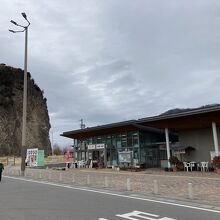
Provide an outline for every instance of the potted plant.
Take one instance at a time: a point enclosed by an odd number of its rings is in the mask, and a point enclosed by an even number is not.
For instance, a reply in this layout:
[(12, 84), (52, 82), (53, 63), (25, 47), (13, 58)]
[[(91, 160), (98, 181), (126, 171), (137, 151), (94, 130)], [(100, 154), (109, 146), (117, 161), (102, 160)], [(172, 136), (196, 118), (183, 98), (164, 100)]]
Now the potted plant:
[(176, 172), (177, 170), (177, 165), (180, 161), (179, 160), (176, 156), (171, 156), (169, 160), (169, 162), (170, 162), (172, 166), (173, 172)]
[(219, 175), (220, 173), (220, 156), (215, 156), (213, 159), (213, 163), (216, 169), (216, 171)]
[(179, 161), (177, 164), (177, 170), (182, 171), (184, 170), (184, 165), (182, 161)]

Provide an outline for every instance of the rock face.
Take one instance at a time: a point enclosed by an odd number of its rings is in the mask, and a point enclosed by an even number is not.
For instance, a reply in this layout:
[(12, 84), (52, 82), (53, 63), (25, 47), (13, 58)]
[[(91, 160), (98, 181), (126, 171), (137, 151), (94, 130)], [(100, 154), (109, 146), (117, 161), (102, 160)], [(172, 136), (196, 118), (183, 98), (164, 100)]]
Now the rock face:
[[(22, 120), (23, 96), (23, 78), (24, 74), (23, 70), (10, 67), (0, 63), (0, 155), (20, 155), (21, 149)], [(34, 81), (31, 77), (30, 73), (28, 73), (28, 82), (27, 113), (27, 127), (26, 144), (27, 148), (31, 148), (36, 147), (40, 149), (44, 149), (46, 154), (49, 154), (51, 151), (51, 145), (49, 137), (49, 133), (50, 125), (47, 107), (47, 100), (43, 97), (43, 92)]]

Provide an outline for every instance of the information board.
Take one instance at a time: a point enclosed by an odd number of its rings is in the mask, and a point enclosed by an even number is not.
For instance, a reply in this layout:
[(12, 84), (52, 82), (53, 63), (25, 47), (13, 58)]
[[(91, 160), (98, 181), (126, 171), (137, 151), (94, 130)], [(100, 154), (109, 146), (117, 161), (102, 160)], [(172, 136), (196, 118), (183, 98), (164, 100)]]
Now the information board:
[(32, 167), (33, 165), (33, 167), (37, 166), (38, 149), (39, 148), (33, 148), (31, 149), (27, 149), (27, 153), (25, 162), (26, 162), (28, 166)]
[(124, 152), (119, 152), (119, 162), (122, 163), (131, 163), (132, 161), (132, 152), (130, 151), (122, 151)]

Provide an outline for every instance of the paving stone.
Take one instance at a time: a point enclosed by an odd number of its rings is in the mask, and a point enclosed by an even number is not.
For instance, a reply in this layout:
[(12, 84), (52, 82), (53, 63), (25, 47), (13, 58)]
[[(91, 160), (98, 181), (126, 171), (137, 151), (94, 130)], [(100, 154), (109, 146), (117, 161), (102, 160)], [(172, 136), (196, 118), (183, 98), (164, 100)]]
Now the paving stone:
[[(80, 186), (87, 186), (87, 176), (90, 175), (90, 186), (97, 188), (106, 189), (105, 180), (106, 175), (108, 178), (108, 188), (112, 190), (122, 191), (126, 191), (127, 178), (130, 178), (132, 186), (132, 193), (134, 193), (153, 196), (153, 184), (154, 180), (157, 180), (159, 187), (159, 196), (172, 199), (181, 199), (186, 200), (188, 197), (188, 183), (192, 183), (194, 200), (193, 201), (210, 204), (211, 205), (220, 206), (220, 201), (219, 197), (220, 193), (220, 175), (213, 172), (166, 172), (160, 169), (151, 169), (147, 171), (139, 172), (132, 172), (120, 171), (120, 172), (109, 169), (70, 169), (66, 171), (61, 171), (46, 169), (36, 169), (26, 168), (26, 178), (39, 179), (41, 172), (42, 180), (48, 180), (51, 182), (59, 182), (60, 173), (62, 173), (62, 183)], [(20, 167), (12, 167), (10, 168), (6, 167), (5, 172), (9, 169), (18, 171)], [(8, 172), (11, 174), (18, 175), (19, 172)], [(73, 173), (75, 177), (75, 183), (72, 182)]]

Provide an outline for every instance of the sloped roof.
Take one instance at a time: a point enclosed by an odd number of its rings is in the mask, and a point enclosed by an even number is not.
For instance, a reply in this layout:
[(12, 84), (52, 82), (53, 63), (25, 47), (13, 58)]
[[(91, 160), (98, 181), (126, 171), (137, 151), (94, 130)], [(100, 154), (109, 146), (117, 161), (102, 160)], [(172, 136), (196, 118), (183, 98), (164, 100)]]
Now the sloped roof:
[(186, 129), (190, 129), (211, 127), (211, 122), (214, 121), (220, 126), (220, 105), (212, 105), (210, 106), (193, 109), (189, 109), (179, 112), (174, 112), (163, 114), (156, 116), (143, 118), (136, 120), (131, 120), (108, 124), (81, 129), (64, 132), (61, 136), (72, 138), (79, 138), (93, 136), (97, 136), (107, 134), (111, 134), (128, 131), (141, 130), (149, 132), (158, 133), (164, 133), (164, 128), (169, 128), (170, 130), (175, 132), (181, 130)]

